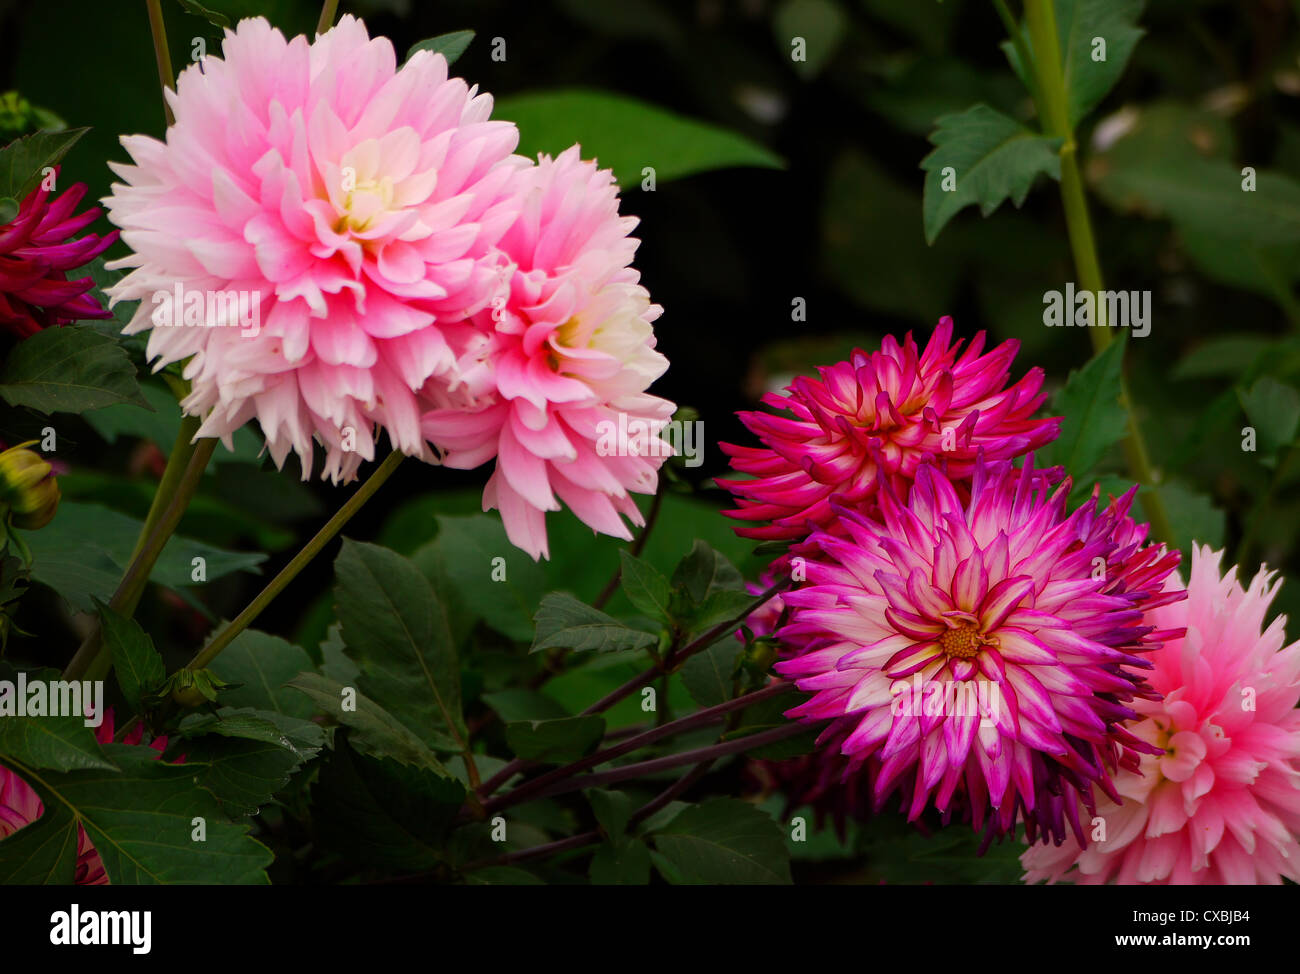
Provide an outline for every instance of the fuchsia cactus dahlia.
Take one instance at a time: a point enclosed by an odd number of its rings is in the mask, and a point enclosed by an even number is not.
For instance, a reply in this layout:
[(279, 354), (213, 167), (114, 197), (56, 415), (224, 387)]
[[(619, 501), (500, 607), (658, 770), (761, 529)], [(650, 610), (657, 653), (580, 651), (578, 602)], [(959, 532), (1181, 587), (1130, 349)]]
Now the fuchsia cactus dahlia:
[(1095, 500), (1067, 515), (1068, 478), (1049, 494), (1047, 479), (1028, 462), (1019, 470), (1006, 461), (976, 465), (967, 501), (934, 465), (921, 465), (905, 506), (890, 489), (881, 490), (879, 518), (841, 508), (842, 536), (817, 530), (805, 545), (807, 584), (783, 596), (792, 615), (780, 634), (800, 648), (776, 669), (812, 697), (789, 716), (832, 722), (822, 740), (838, 740), (850, 773), (869, 759), (880, 762), (872, 783), (877, 801), (902, 788), (909, 818), (916, 819), (931, 802), (943, 813), (967, 807), (976, 827), (1005, 835), (1023, 818), (1032, 839), (1041, 831), (1060, 842), (1068, 825), (1079, 835), (1078, 807), (1094, 808), (1093, 785), (1115, 798), (1111, 775), (1118, 765), (1135, 768), (1139, 753), (1155, 747), (1125, 730), (1119, 722), (1136, 717), (1131, 701), (1155, 695), (1141, 674), (1145, 655), (1171, 634), (1144, 622), (1143, 611), (1182, 597), (1162, 586), (1178, 555), (1144, 543), (1146, 529), (1127, 517), (1134, 491), (1100, 511)]
[(83, 266), (110, 247), (117, 240), (117, 230), (103, 236), (87, 234), (79, 239), (73, 239), (101, 215), (97, 207), (72, 215), (87, 191), (84, 184), (74, 184), (53, 200), (42, 184), (26, 196), (12, 222), (0, 226), (0, 327), (22, 339), (47, 327), (84, 319), (105, 319), (113, 317), (88, 292), (95, 284), (90, 277), (68, 281), (67, 273)]
[(554, 159), (544, 156), (516, 179), (522, 191), (520, 217), (502, 237), (500, 247), (513, 266), (495, 305), (473, 317), (478, 331), (461, 356), (463, 387), (478, 403), (474, 408), (436, 405), (423, 416), (423, 429), (448, 466), (470, 468), (495, 458), (497, 465), (484, 493), (484, 510), (498, 508), (511, 541), (535, 558), (548, 555), (544, 515), (564, 504), (594, 530), (628, 540), (631, 536), (623, 517), (638, 525), (643, 519), (630, 494), (655, 492), (658, 468), (672, 451), (658, 435), (674, 413), (673, 403), (645, 392), (669, 364), (657, 350), (652, 323), (660, 314), (630, 264), (639, 242), (629, 235), (638, 220), (619, 215), (617, 188), (611, 172), (581, 159), (576, 145)]
[[(1244, 590), (1233, 568), (1220, 577), (1221, 552), (1195, 547), (1185, 601), (1155, 609), (1150, 615), (1156, 625), (1186, 627), (1185, 637), (1171, 639), (1154, 656), (1150, 682), (1164, 700), (1135, 702), (1142, 719), (1131, 731), (1152, 745), (1138, 769), (1122, 771), (1115, 781), (1118, 800), (1100, 802), (1094, 814), (1105, 832), (1093, 828), (1057, 847), (1034, 846), (1022, 856), (1027, 881), (1064, 880), (1085, 884), (1279, 884), (1284, 879), (1300, 882), (1300, 671), (1300, 641), (1283, 649), (1285, 617), (1276, 617), (1266, 630), (1262, 622), (1281, 581), (1262, 569)], [(1181, 582), (1171, 578), (1170, 588), (1181, 588)]]
[(113, 167), (122, 179), (106, 202), (133, 254), (114, 265), (132, 269), (112, 290), (112, 300), (141, 299), (127, 333), (151, 329), (148, 350), (159, 366), (189, 358), (184, 374), (193, 384), (183, 409), (205, 419), (198, 435), (228, 437), (256, 417), (277, 465), (295, 450), (309, 476), (314, 436), (328, 449), (324, 473), (335, 480), (352, 478), (363, 459), (372, 459), (377, 425), (405, 454), (427, 456), (416, 396), (455, 381), (452, 342), (468, 316), (489, 304), (502, 261), (494, 246), (519, 213), (511, 178), (526, 161), (511, 155), (519, 136), (513, 123), (489, 120), (493, 99), (448, 76), (444, 57), (420, 51), (399, 68), (389, 40), (369, 37), (362, 22), (348, 15), (312, 43), (302, 36), (288, 41), (262, 18), (242, 21), (224, 37), (223, 54), (186, 69), (168, 99), (176, 120), (163, 142), (140, 135), (122, 140), (136, 164)]
[(838, 520), (831, 499), (869, 511), (886, 483), (903, 497), (921, 463), (943, 456), (953, 482), (970, 478), (981, 450), (986, 460), (1012, 459), (1034, 450), (1058, 436), (1060, 418), (1030, 419), (1045, 400), (1042, 369), (1034, 368), (1008, 389), (1009, 369), (1019, 345), (1013, 339), (982, 355), (985, 337), (981, 331), (958, 358), (961, 342), (952, 343), (952, 319), (944, 316), (922, 353), (909, 332), (901, 346), (893, 337), (886, 337), (879, 352), (856, 351), (850, 360), (819, 369), (819, 378), (798, 377), (784, 395), (769, 393), (762, 400), (779, 413), (741, 412), (740, 419), (764, 444), (763, 448), (722, 444), (736, 470), (755, 479), (718, 481), (736, 495), (741, 507), (726, 513), (743, 521), (770, 521), (770, 525), (736, 528), (740, 535), (764, 539), (798, 539), (808, 534), (811, 526), (827, 528)]

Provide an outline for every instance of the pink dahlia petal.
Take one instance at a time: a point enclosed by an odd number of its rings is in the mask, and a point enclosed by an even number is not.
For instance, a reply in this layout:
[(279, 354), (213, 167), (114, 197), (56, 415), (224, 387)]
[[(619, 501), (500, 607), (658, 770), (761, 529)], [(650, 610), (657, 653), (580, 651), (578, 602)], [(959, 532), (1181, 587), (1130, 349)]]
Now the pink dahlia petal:
[[(1283, 880), (1300, 881), (1300, 697), (1300, 642), (1285, 647), (1282, 616), (1265, 629), (1263, 620), (1279, 586), (1275, 574), (1261, 569), (1247, 589), (1237, 581), (1235, 567), (1220, 575), (1221, 552), (1195, 546), (1185, 599), (1147, 611), (1147, 624), (1179, 633), (1151, 656), (1150, 684), (1163, 700), (1136, 699), (1132, 705), (1142, 717), (1131, 729), (1134, 736), (1154, 745), (1155, 753), (1142, 753), (1139, 765), (1119, 772), (1114, 781), (1117, 799), (1100, 801), (1082, 838), (1073, 835), (1057, 846), (1034, 845), (1022, 855), (1026, 881), (1135, 884), (1279, 884)], [(1166, 591), (1183, 591), (1182, 581), (1171, 576)]]
[[(135, 164), (113, 166), (121, 179), (105, 203), (133, 254), (114, 265), (131, 270), (111, 291), (112, 300), (142, 300), (126, 332), (150, 331), (148, 352), (160, 365), (185, 359), (192, 390), (182, 407), (205, 420), (198, 435), (228, 438), (240, 425), (256, 418), (277, 465), (295, 451), (308, 477), (316, 441), (326, 449), (325, 477), (351, 480), (363, 460), (372, 458), (379, 428), (406, 454), (430, 457), (418, 420), (430, 402), (465, 405), (452, 344), (468, 317), (489, 304), (504, 260), (496, 245), (521, 206), (512, 175), (525, 161), (511, 155), (518, 136), (513, 124), (490, 120), (492, 98), (449, 76), (443, 56), (420, 51), (399, 68), (389, 40), (369, 37), (363, 23), (347, 15), (316, 40), (286, 39), (261, 18), (244, 20), (226, 34), (221, 53), (183, 71), (170, 101), (176, 120), (163, 143), (141, 135), (122, 139)], [(187, 316), (190, 301), (208, 312), (225, 297), (243, 298), (234, 310)]]

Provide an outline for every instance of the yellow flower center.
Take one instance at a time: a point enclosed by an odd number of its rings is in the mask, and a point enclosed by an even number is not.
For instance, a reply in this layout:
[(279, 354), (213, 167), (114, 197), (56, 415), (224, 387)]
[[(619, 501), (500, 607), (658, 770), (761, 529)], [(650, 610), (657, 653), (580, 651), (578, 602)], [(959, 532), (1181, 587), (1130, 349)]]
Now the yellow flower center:
[(966, 624), (959, 628), (946, 630), (940, 638), (940, 646), (949, 657), (968, 658), (976, 656), (987, 642), (972, 625)]

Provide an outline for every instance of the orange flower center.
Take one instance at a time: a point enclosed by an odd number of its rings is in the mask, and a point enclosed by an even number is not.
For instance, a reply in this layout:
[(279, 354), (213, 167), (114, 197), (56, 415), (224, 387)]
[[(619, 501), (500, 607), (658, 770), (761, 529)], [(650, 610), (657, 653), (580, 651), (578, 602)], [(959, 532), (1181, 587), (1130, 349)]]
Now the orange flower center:
[(968, 658), (976, 656), (986, 641), (972, 625), (967, 624), (955, 629), (950, 629), (944, 632), (940, 638), (940, 646), (949, 657)]

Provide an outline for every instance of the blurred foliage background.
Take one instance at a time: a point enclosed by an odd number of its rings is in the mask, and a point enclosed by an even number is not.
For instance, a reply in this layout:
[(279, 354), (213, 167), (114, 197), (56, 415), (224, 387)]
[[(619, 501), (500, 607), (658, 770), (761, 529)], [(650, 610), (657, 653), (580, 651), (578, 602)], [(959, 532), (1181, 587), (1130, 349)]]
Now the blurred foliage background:
[[(1092, 355), (1085, 331), (1043, 327), (1043, 293), (1075, 280), (1056, 186), (1042, 180), (1021, 210), (1006, 206), (986, 219), (968, 208), (928, 247), (921, 229), (922, 170), (936, 118), (982, 101), (1020, 120), (1034, 109), (1000, 49), (1005, 29), (986, 0), (484, 0), (345, 0), (340, 12), (360, 15), (401, 52), (423, 38), (463, 28), (478, 34), (453, 70), (497, 96), (504, 118), (526, 113), (532, 93), (560, 88), (624, 95), (740, 135), (735, 168), (689, 174), (690, 139), (639, 160), (634, 134), (593, 110), (583, 132), (525, 130), (525, 148), (557, 149), (577, 137), (615, 167), (624, 185), (624, 210), (641, 217), (639, 268), (665, 313), (658, 325), (660, 347), (673, 364), (655, 391), (698, 410), (708, 435), (703, 466), (682, 471), (698, 492), (670, 495), (645, 555), (666, 571), (701, 536), (754, 576), (761, 564), (715, 512), (725, 501), (707, 482), (726, 468), (718, 441), (746, 441), (734, 413), (798, 373), (911, 329), (923, 341), (940, 315), (953, 315), (960, 334), (1021, 341), (1016, 374), (1039, 364), (1055, 389)], [(1152, 333), (1129, 343), (1128, 378), (1155, 461), (1166, 480), (1179, 538), (1227, 546), (1248, 577), (1262, 559), (1291, 577), (1277, 606), (1300, 618), (1300, 298), (1300, 0), (1151, 0), (1139, 20), (1145, 32), (1121, 81), (1078, 134), (1107, 287), (1152, 291)], [(94, 126), (64, 163), (64, 175), (105, 194), (121, 133), (162, 133), (163, 119), (144, 3), (0, 0), (0, 91), (14, 90), (73, 126)], [(235, 455), (224, 452), (180, 532), (226, 549), (267, 553), (261, 570), (275, 571), (344, 495), (340, 489), (274, 474), (247, 430)], [(164, 408), (146, 420), (115, 407), (59, 423), (65, 500), (88, 499), (134, 518), (143, 515), (176, 423)], [(437, 562), (452, 575), (464, 550), (505, 543), (446, 520), (476, 512), (483, 476), (407, 465), (346, 532)], [(553, 562), (539, 566), (511, 553), (512, 602), (481, 606), (523, 633), (539, 593), (561, 585), (591, 599), (617, 566), (617, 543), (589, 544), (589, 533), (567, 514), (551, 518)], [(238, 571), (192, 595), (178, 577), (174, 604), (145, 605), (156, 641), (191, 647), (216, 617), (236, 611), (261, 583)], [(328, 557), (300, 577), (258, 624), (319, 653), (330, 611)], [(315, 0), (205, 0), (231, 19), (261, 13), (287, 33), (312, 32), (320, 9)], [(165, 8), (174, 64), (187, 64), (196, 37), (218, 52), (220, 30), (174, 3)], [(1253, 167), (1280, 206), (1256, 207), (1244, 193), (1207, 190), (1207, 174)], [(26, 640), (25, 655), (64, 659), (62, 643), (46, 632)], [(554, 694), (589, 700), (591, 689), (579, 674), (554, 680)], [(36, 418), (9, 417), (0, 437), (14, 443), (41, 426)], [(1105, 488), (1123, 488), (1119, 451), (1102, 468)], [(653, 193), (640, 188), (641, 164), (661, 171)], [(808, 61), (791, 62), (791, 37), (808, 40)], [(1258, 430), (1258, 450), (1241, 448), (1246, 425)], [(796, 298), (806, 300), (806, 321), (791, 320)], [(493, 59), (493, 38), (505, 39), (505, 60)], [(39, 613), (40, 599), (28, 598), (23, 613)], [(82, 531), (103, 524), (85, 511)]]

